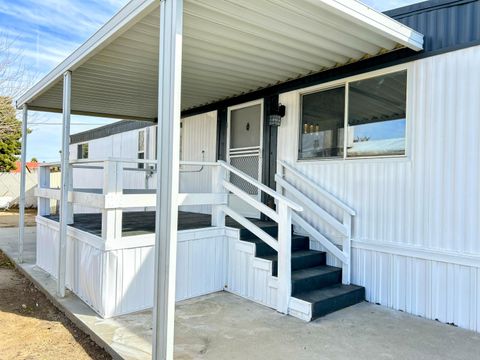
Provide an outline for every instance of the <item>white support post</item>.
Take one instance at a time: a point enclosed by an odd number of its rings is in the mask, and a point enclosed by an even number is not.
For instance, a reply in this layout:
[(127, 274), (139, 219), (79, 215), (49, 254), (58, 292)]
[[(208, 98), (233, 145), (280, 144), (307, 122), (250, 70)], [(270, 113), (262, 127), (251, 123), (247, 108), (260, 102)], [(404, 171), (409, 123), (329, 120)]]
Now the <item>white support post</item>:
[(67, 242), (67, 225), (71, 220), (71, 210), (69, 210), (68, 198), (68, 194), (71, 183), (69, 178), (71, 171), (69, 160), (70, 123), (71, 111), (71, 85), (72, 73), (68, 71), (64, 74), (63, 85), (63, 107), (62, 142), (61, 165), (61, 187), (60, 210), (60, 225), (59, 242), (58, 263), (57, 292), (58, 296), (65, 297), (66, 268)]
[[(40, 166), (38, 176), (38, 188), (42, 189), (43, 188), (50, 188), (50, 167), (46, 166)], [(51, 211), (50, 206), (50, 198), (45, 198), (39, 197), (37, 201), (38, 215), (43, 216), (49, 216)]]
[[(123, 190), (123, 165), (121, 162), (111, 161), (104, 161), (104, 178), (103, 193), (106, 197), (106, 201), (120, 201)], [(121, 238), (122, 234), (122, 217), (123, 213), (121, 209), (116, 208), (114, 209), (106, 209), (102, 210), (102, 238), (106, 242)]]
[(21, 172), (20, 187), (19, 210), (19, 230), (18, 253), (18, 259), (19, 263), (23, 263), (24, 242), (25, 226), (25, 202), (26, 180), (26, 163), (27, 141), (27, 135), (28, 129), (27, 125), (28, 119), (28, 105), (24, 103), (23, 108), (22, 135), (21, 148)]
[(153, 330), (152, 359), (172, 360), (174, 351), (175, 284), (176, 278), (177, 229), (178, 217), (179, 161), (180, 116), (181, 106), (181, 75), (182, 53), (183, 0), (160, 0), (159, 66), (157, 165), (157, 187), (155, 248)]
[[(226, 172), (224, 167), (220, 165), (213, 167), (212, 172), (212, 193), (227, 193), (223, 185), (223, 181), (225, 180), (225, 176)], [(223, 210), (221, 205), (213, 205), (212, 208), (211, 222), (212, 226), (221, 227), (225, 227), (225, 214)]]
[(279, 218), (278, 227), (278, 243), (279, 247), (278, 252), (278, 284), (277, 307), (277, 311), (287, 314), (291, 295), (291, 237), (292, 233), (291, 222), (291, 208), (281, 200), (277, 205)]
[(351, 281), (351, 249), (352, 227), (352, 216), (344, 211), (343, 220), (343, 224), (347, 230), (347, 234), (344, 239), (342, 246), (342, 250), (346, 257), (347, 262), (342, 264), (342, 284), (349, 285)]

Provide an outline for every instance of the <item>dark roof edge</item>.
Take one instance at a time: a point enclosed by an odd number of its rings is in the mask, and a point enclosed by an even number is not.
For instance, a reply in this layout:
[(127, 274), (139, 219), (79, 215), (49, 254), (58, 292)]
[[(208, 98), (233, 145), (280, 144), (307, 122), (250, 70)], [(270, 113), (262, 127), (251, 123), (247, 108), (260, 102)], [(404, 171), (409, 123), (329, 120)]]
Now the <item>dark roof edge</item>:
[(70, 144), (75, 144), (89, 141), (125, 132), (144, 128), (150, 126), (157, 124), (154, 122), (142, 121), (128, 120), (124, 120), (92, 129), (78, 133), (70, 135)]
[(393, 9), (384, 12), (384, 14), (388, 16), (396, 19), (401, 18), (405, 16), (410, 16), (422, 12), (431, 11), (449, 7), (456, 6), (475, 2), (478, 0), (429, 0)]

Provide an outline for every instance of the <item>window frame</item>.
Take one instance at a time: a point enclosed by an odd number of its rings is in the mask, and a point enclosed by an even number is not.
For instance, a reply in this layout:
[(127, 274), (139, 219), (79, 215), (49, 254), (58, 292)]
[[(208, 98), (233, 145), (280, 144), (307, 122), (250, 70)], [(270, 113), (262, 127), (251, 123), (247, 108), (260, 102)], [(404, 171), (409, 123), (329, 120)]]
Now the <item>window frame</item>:
[[(146, 135), (147, 137), (146, 130), (147, 129), (142, 129), (137, 132), (137, 160), (145, 160), (146, 158), (147, 144)], [(140, 134), (143, 133), (143, 151), (140, 151)], [(144, 169), (145, 167), (145, 163), (138, 163), (138, 169)], [(143, 154), (143, 158), (139, 158), (140, 154)]]
[[(360, 74), (328, 82), (302, 89), (297, 91), (298, 107), (298, 118), (296, 143), (296, 162), (315, 162), (319, 161), (336, 162), (366, 160), (374, 161), (379, 160), (386, 160), (401, 161), (410, 159), (410, 140), (411, 136), (410, 131), (411, 105), (412, 101), (411, 96), (411, 76), (412, 72), (411, 65), (407, 63), (387, 68)], [(349, 87), (350, 83), (373, 78), (402, 71), (406, 71), (406, 89), (405, 144), (405, 153), (400, 155), (379, 155), (347, 157), (347, 148), (349, 105)], [(337, 88), (343, 86), (345, 90), (344, 127), (344, 132), (343, 157), (319, 157), (302, 159), (300, 156), (300, 149), (302, 130), (303, 96), (319, 92)]]
[[(77, 160), (82, 160), (87, 159), (88, 161), (89, 157), (89, 144), (88, 142), (84, 142), (82, 143), (78, 143), (77, 146)], [(83, 149), (85, 145), (87, 149), (87, 156), (85, 157), (83, 157)]]

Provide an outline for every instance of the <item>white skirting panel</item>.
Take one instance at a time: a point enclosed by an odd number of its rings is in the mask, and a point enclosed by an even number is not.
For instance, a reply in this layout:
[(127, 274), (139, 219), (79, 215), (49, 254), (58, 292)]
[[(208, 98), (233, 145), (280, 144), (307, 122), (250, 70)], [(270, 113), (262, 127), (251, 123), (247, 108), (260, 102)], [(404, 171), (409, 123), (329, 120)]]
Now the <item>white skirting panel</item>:
[(227, 235), (229, 247), (228, 251), (229, 255), (228, 268), (228, 286), (226, 290), (240, 296), (275, 309), (277, 305), (277, 278), (272, 276), (272, 265), (271, 261), (255, 258), (255, 244), (239, 240), (239, 231), (234, 229), (227, 229)]
[(480, 273), (479, 264), (475, 266), (457, 263), (453, 258), (450, 262), (441, 261), (372, 250), (370, 246), (357, 245), (352, 251), (353, 283), (366, 287), (366, 300), (373, 303), (377, 303), (388, 307), (446, 323), (452, 324), (475, 331), (480, 331)]
[[(154, 235), (140, 236), (125, 238), (117, 243), (106, 244), (98, 237), (69, 227), (67, 243), (67, 287), (94, 309), (97, 313), (106, 318), (139, 311), (151, 308), (153, 304), (153, 290), (154, 260), (153, 255)], [(225, 229), (213, 228), (180, 231), (178, 238), (176, 299), (178, 301), (223, 290), (226, 284), (227, 264), (227, 248)], [(55, 277), (57, 273), (58, 223), (41, 217), (37, 217), (37, 265)]]

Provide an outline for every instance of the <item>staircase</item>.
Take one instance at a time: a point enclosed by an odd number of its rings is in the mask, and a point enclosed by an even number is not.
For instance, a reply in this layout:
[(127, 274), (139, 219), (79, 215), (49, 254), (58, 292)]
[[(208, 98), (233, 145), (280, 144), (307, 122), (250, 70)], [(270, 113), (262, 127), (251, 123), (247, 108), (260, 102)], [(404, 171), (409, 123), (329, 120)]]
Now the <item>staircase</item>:
[[(359, 286), (342, 284), (342, 269), (340, 268), (326, 265), (326, 253), (309, 249), (310, 240), (308, 236), (295, 235), (292, 230), (291, 277), (292, 292), (291, 296), (309, 303), (311, 307), (311, 320), (318, 318), (327, 314), (347, 307), (363, 301), (365, 297), (365, 289)], [(240, 240), (256, 244), (255, 257), (272, 261), (272, 276), (276, 277), (278, 270), (277, 252), (247, 229), (243, 228), (240, 232)], [(271, 225), (262, 225), (261, 229), (273, 237), (278, 237), (278, 227), (275, 223)]]

